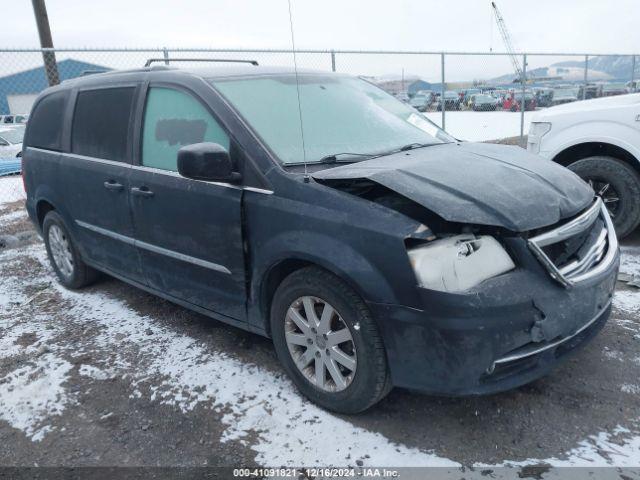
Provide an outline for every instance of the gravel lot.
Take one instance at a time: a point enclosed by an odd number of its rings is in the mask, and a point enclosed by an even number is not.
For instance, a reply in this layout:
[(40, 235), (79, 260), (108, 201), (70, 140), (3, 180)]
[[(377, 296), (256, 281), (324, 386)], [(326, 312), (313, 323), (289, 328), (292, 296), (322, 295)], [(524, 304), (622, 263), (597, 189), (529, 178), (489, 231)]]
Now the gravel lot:
[[(350, 417), (329, 414), (303, 399), (284, 375), (269, 341), (198, 315), (110, 278), (77, 293), (59, 287), (47, 262), (44, 247), (25, 215), (21, 201), (0, 204), (0, 417), (0, 465), (63, 465), (200, 466), (279, 465), (308, 466), (325, 465), (482, 467), (489, 476), (492, 466), (559, 465), (640, 467), (640, 290), (619, 281), (611, 320), (592, 343), (549, 376), (517, 390), (491, 396), (453, 399), (425, 396), (396, 388), (383, 402), (361, 415)], [(640, 276), (640, 231), (623, 248), (623, 273)]]

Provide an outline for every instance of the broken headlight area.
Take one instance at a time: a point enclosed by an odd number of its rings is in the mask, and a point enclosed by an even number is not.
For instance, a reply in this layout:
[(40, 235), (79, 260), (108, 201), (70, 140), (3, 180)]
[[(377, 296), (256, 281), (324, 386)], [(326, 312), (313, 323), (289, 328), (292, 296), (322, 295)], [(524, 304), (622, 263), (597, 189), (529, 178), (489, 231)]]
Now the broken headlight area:
[(408, 249), (408, 254), (419, 285), (428, 289), (446, 292), (462, 292), (470, 289), (489, 279), (513, 270), (515, 265), (508, 253), (494, 237), (487, 235), (462, 234), (443, 238)]

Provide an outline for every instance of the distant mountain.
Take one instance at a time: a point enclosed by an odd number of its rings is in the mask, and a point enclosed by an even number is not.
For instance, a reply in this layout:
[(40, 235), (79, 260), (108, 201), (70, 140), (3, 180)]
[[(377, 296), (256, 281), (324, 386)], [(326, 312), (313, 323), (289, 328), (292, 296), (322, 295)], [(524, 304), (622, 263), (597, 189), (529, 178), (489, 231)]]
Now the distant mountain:
[[(631, 78), (632, 56), (595, 56), (588, 59), (588, 66), (591, 71), (591, 69), (603, 72), (615, 79), (623, 80), (627, 80)], [(553, 66), (562, 67), (575, 67), (584, 68), (584, 60), (582, 61), (565, 61), (554, 64)], [(637, 79), (640, 72), (640, 57), (636, 57), (635, 76)]]
[[(629, 80), (631, 77), (631, 70), (632, 60), (630, 56), (595, 56), (588, 59), (588, 81), (616, 80)], [(580, 61), (569, 60), (555, 63), (548, 67), (544, 67), (533, 69), (527, 72), (528, 78), (535, 77), (541, 78), (546, 77), (561, 77), (562, 80), (571, 81), (581, 81), (584, 77), (584, 60)], [(507, 83), (512, 82), (515, 78), (515, 73), (510, 73), (490, 80), (495, 83)], [(635, 78), (640, 78), (640, 56), (636, 57)]]
[[(554, 79), (573, 82), (583, 80), (584, 76), (584, 65), (580, 69), (579, 66), (554, 64), (549, 67), (541, 67), (526, 71), (528, 79), (537, 78)], [(594, 69), (590, 62), (588, 72), (588, 77), (589, 81), (599, 81), (610, 80), (614, 78), (613, 76), (600, 70)], [(491, 83), (508, 83), (513, 82), (516, 76), (514, 72), (492, 79)]]

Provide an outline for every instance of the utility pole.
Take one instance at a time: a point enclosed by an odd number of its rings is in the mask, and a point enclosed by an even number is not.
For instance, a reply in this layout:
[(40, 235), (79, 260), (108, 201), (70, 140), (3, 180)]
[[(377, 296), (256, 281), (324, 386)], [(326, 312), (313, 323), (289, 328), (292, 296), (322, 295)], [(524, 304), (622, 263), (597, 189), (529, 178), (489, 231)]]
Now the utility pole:
[(42, 53), (45, 71), (50, 86), (56, 85), (60, 83), (58, 70), (54, 51), (44, 49), (53, 49), (53, 44), (50, 26), (45, 3), (45, 0), (32, 0), (33, 7), (38, 31), (41, 48), (43, 49)]

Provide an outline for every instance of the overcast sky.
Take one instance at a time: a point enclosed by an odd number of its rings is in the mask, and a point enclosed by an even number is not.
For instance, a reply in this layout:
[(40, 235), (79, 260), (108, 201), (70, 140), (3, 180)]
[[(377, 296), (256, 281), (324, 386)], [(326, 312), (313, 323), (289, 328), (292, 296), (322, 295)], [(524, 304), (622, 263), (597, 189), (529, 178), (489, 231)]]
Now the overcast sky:
[[(104, 0), (99, 2), (82, 0), (46, 0), (55, 44), (59, 47), (192, 47), (291, 48), (287, 0)], [(297, 48), (331, 49), (442, 50), (505, 51), (493, 18), (489, 0), (321, 0), (292, 0)], [(640, 0), (497, 0), (518, 49), (532, 51), (605, 52), (640, 53)], [(30, 0), (4, 2), (0, 35), (0, 48), (39, 46)], [(379, 58), (375, 67), (358, 59), (342, 58), (342, 67), (352, 69), (371, 68), (372, 73), (381, 73), (383, 67)], [(432, 72), (437, 60), (426, 66), (414, 59), (407, 62), (407, 71), (423, 74)], [(451, 62), (451, 71), (463, 71), (462, 62)], [(509, 64), (499, 62), (487, 69), (505, 70)], [(400, 64), (392, 62), (391, 69), (396, 71)]]

